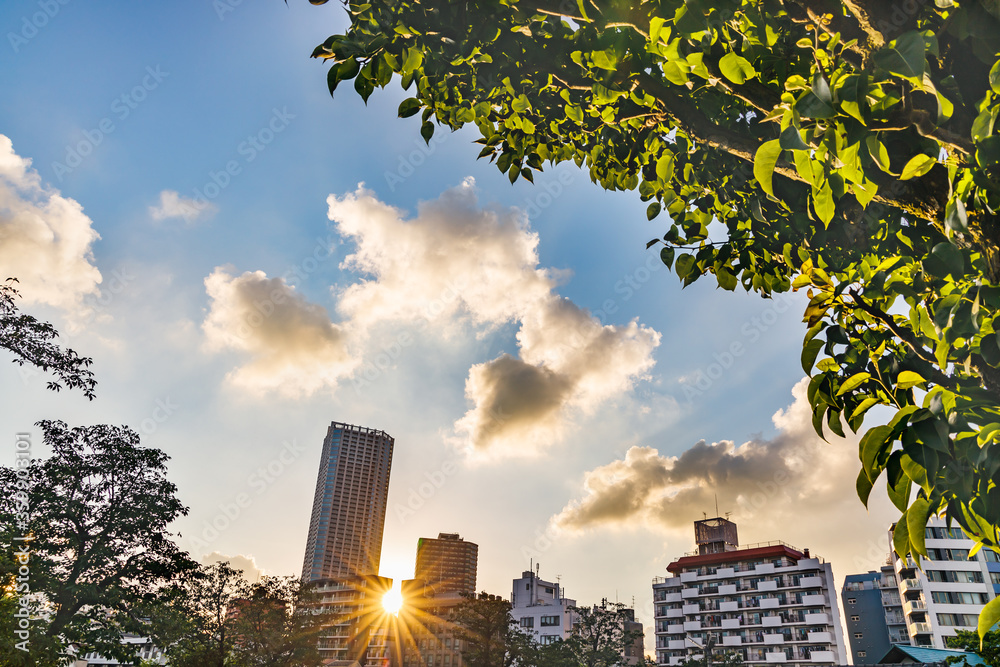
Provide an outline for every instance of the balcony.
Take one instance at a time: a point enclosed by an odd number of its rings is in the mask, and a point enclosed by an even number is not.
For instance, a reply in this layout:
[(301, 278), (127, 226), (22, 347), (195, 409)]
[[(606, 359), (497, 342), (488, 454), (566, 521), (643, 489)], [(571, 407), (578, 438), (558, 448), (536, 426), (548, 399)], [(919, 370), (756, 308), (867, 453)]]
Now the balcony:
[(926, 612), (926, 606), (923, 600), (907, 600), (903, 602), (903, 607), (904, 613), (908, 616), (914, 612), (918, 612), (922, 613)]
[(700, 621), (685, 621), (683, 625), (686, 632), (691, 631), (698, 631), (702, 629), (702, 625)]
[(682, 572), (680, 575), (680, 579), (682, 583), (686, 583), (695, 581), (699, 574), (695, 571), (691, 571), (689, 572)]
[(811, 651), (809, 659), (812, 661), (822, 663), (831, 663), (835, 662), (834, 652), (830, 651)]
[(678, 640), (669, 640), (667, 648), (674, 650), (685, 649), (686, 647), (686, 642), (683, 638)]
[(778, 608), (780, 604), (780, 600), (777, 598), (761, 598), (759, 605), (761, 609), (771, 609)]
[(833, 638), (832, 633), (828, 632), (809, 632), (807, 635), (807, 640), (811, 643), (833, 643)]
[(684, 604), (682, 607), (682, 612), (686, 615), (699, 613), (701, 610), (699, 604)]
[(810, 606), (826, 606), (827, 603), (826, 596), (821, 594), (814, 594), (812, 595), (804, 595), (802, 598), (802, 604)]
[(683, 624), (672, 624), (667, 626), (667, 632), (671, 634), (676, 634), (684, 632)]
[(759, 581), (756, 587), (758, 591), (774, 591), (778, 588), (777, 582), (773, 581)]
[(700, 595), (700, 590), (695, 587), (690, 588), (686, 588), (682, 589), (681, 593), (682, 599), (689, 599)]
[(680, 592), (670, 592), (672, 593), (667, 593), (662, 601), (667, 603), (678, 602), (682, 601), (682, 596)]
[(731, 567), (722, 567), (717, 570), (716, 576), (724, 578), (733, 577), (735, 576), (735, 569)]
[(805, 614), (805, 623), (812, 625), (826, 625), (830, 623), (828, 614), (824, 613), (815, 613), (811, 614)]
[(739, 603), (736, 601), (726, 601), (719, 604), (720, 611), (727, 612), (734, 612), (738, 611), (739, 607)]
[(672, 608), (666, 610), (665, 616), (668, 618), (678, 618), (683, 617), (682, 609), (678, 608)]
[(920, 581), (914, 577), (909, 579), (905, 579), (900, 582), (899, 589), (901, 594), (905, 595), (908, 591), (915, 590), (919, 591), (922, 587)]
[(908, 626), (909, 633), (911, 637), (914, 637), (921, 634), (927, 634), (931, 633), (931, 626), (927, 623), (913, 623)]
[(735, 629), (740, 627), (740, 619), (729, 618), (731, 619), (722, 619), (721, 624), (722, 629)]
[(736, 585), (732, 584), (727, 585), (720, 585), (718, 588), (718, 594), (723, 595), (733, 595), (736, 593), (737, 589)]
[(783, 663), (787, 661), (787, 655), (783, 652), (779, 652), (775, 653), (765, 653), (765, 661), (769, 663)]
[(765, 645), (779, 645), (784, 644), (784, 636), (781, 634), (764, 634), (763, 636)]
[(762, 618), (762, 625), (765, 627), (778, 627), (782, 625), (782, 620), (780, 616), (766, 616)]
[(722, 638), (722, 645), (727, 646), (742, 646), (742, 638), (738, 636), (726, 636)]
[(815, 587), (822, 587), (823, 583), (823, 579), (818, 576), (811, 576), (807, 577), (802, 577), (800, 581), (799, 586), (808, 588)]

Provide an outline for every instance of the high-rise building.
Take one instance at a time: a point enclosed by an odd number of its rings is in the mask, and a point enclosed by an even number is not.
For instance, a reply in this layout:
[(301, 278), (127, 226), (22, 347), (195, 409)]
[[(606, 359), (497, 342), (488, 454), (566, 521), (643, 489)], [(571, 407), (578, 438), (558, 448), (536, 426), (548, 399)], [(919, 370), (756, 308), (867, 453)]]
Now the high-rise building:
[(391, 579), (374, 575), (319, 580), (312, 583), (312, 592), (318, 598), (311, 612), (327, 615), (329, 619), (319, 636), (318, 647), (324, 663), (349, 665), (353, 663), (359, 663), (368, 667), (389, 667), (391, 660), (392, 623), (383, 606), (383, 598), (393, 585)]
[[(864, 574), (848, 575), (845, 579), (841, 595), (848, 636), (854, 665), (877, 664), (887, 654), (893, 643), (899, 643), (890, 639), (888, 620), (889, 607), (894, 603), (890, 592), (883, 602), (883, 573), (878, 571), (870, 571)], [(893, 616), (894, 621), (903, 622), (901, 611)], [(896, 596), (894, 606), (900, 606), (900, 599)], [(898, 632), (894, 636), (897, 641), (900, 637)], [(906, 635), (904, 626), (903, 636)]]
[(333, 421), (329, 427), (323, 446), (301, 578), (306, 582), (378, 574), (394, 439), (382, 431)]
[(458, 534), (446, 533), (439, 533), (438, 538), (419, 538), (417, 547), (414, 579), (422, 581), (433, 590), (436, 595), (451, 593), (473, 595), (476, 591), (478, 552), (478, 545), (464, 540)]
[(764, 665), (776, 662), (791, 663), (798, 667), (847, 664), (846, 655), (831, 565), (808, 553), (778, 541), (739, 546), (736, 524), (721, 517), (695, 522), (697, 551), (679, 558), (668, 565), (669, 577), (653, 579), (653, 590), (657, 663), (666, 666), (677, 665), (687, 659), (701, 659), (708, 650), (717, 656), (729, 653), (739, 654), (747, 665)]
[(395, 635), (395, 643), (398, 653), (394, 665), (405, 667), (463, 667), (462, 652), (465, 647), (461, 635), (460, 628), (455, 621), (455, 611), (468, 599), (452, 591), (438, 592), (420, 580), (404, 580), (401, 584), (402, 605), (399, 611)]
[(528, 570), (522, 572), (521, 578), (513, 580), (511, 603), (511, 614), (513, 618), (527, 634), (539, 643), (546, 644), (569, 638), (572, 634), (577, 615), (570, 607), (576, 607), (576, 600), (565, 598), (560, 584), (542, 580), (538, 577), (538, 573)]
[[(873, 638), (887, 635), (890, 643), (945, 650), (948, 637), (955, 635), (957, 630), (975, 630), (980, 612), (985, 604), (996, 596), (1000, 583), (1000, 559), (994, 551), (984, 549), (970, 558), (969, 554), (974, 544), (957, 526), (948, 527), (945, 518), (931, 517), (925, 529), (925, 544), (929, 558), (920, 557), (919, 567), (911, 558), (904, 559), (894, 552), (890, 554), (887, 565), (882, 567), (879, 583), (882, 603), (877, 609), (861, 603), (861, 598), (845, 588), (845, 607), (855, 664), (878, 661), (885, 655), (871, 655), (865, 645)], [(889, 543), (892, 543), (893, 524), (890, 528)]]

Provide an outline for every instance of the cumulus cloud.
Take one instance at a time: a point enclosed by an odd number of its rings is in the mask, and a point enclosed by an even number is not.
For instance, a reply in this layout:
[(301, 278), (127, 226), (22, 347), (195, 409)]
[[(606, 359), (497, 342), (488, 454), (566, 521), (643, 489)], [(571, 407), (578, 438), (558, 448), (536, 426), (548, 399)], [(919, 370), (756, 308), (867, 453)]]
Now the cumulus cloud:
[(182, 219), (188, 225), (192, 225), (200, 218), (208, 218), (218, 210), (215, 205), (208, 201), (198, 202), (193, 199), (183, 197), (175, 190), (163, 190), (160, 194), (160, 201), (158, 205), (149, 207), (149, 214), (156, 222), (171, 219)]
[[(250, 360), (229, 375), (233, 383), (261, 390), (277, 389), (302, 396), (335, 385), (359, 370), (375, 329), (381, 325), (430, 329), (444, 338), (474, 330), (481, 336), (506, 324), (517, 324), (518, 355), (505, 354), (471, 367), (464, 390), (472, 408), (454, 424), (453, 440), (461, 448), (478, 455), (531, 455), (558, 441), (575, 418), (630, 389), (653, 365), (652, 354), (660, 339), (659, 333), (634, 321), (623, 325), (605, 325), (584, 309), (555, 293), (564, 272), (539, 266), (538, 235), (529, 228), (527, 217), (518, 209), (480, 205), (471, 178), (432, 201), (420, 203), (414, 217), (379, 200), (362, 186), (349, 194), (328, 197), (329, 217), (337, 233), (354, 247), (340, 268), (357, 273), (358, 279), (334, 292), (341, 321), (333, 324), (322, 308), (307, 303), (282, 281), (257, 272), (235, 277), (221, 267), (205, 280), (212, 306), (203, 326), (210, 350), (233, 349), (250, 354)], [(283, 295), (280, 305), (270, 292)]]
[(201, 561), (203, 565), (211, 565), (217, 562), (225, 562), (235, 569), (242, 571), (249, 582), (256, 583), (264, 573), (262, 569), (258, 567), (253, 556), (241, 555), (230, 556), (217, 551), (215, 551), (203, 557)]
[[(755, 537), (743, 542), (776, 539), (824, 547), (828, 558), (843, 548), (830, 537), (846, 533), (868, 537), (869, 555), (852, 542), (850, 556), (860, 568), (875, 567), (885, 556), (885, 530), (895, 514), (882, 492), (873, 492), (871, 518), (854, 493), (854, 482), (858, 472), (857, 437), (841, 438), (828, 434), (829, 444), (816, 436), (811, 423), (811, 411), (806, 396), (807, 378), (792, 388), (794, 402), (785, 410), (780, 410), (771, 418), (778, 432), (772, 439), (755, 439), (738, 446), (731, 441), (699, 442), (678, 456), (663, 456), (653, 447), (633, 446), (623, 458), (585, 473), (582, 497), (567, 504), (552, 520), (558, 528), (572, 532), (605, 527), (638, 526), (689, 535), (692, 521), (702, 518), (704, 512), (714, 512), (716, 497), (721, 511), (733, 511), (733, 520), (741, 522), (741, 533), (751, 527)], [(810, 517), (824, 517), (822, 522)]]
[(323, 307), (308, 302), (281, 278), (268, 278), (263, 271), (247, 272), (235, 277), (225, 267), (220, 267), (204, 280), (210, 301), (209, 311), (203, 324), (207, 350), (212, 351), (231, 349), (246, 353), (250, 358), (226, 377), (232, 384), (258, 392), (277, 391), (292, 397), (308, 395), (324, 387), (335, 386), (338, 379), (351, 373), (357, 362), (347, 348), (347, 336), (342, 328), (332, 323)]
[(473, 407), (454, 425), (459, 445), (475, 454), (530, 455), (558, 440), (571, 417), (590, 411), (602, 401), (628, 390), (653, 364), (652, 353), (661, 338), (656, 331), (633, 322), (623, 326), (603, 325), (586, 311), (554, 292), (563, 274), (539, 266), (538, 235), (529, 229), (526, 216), (520, 210), (480, 206), (471, 178), (447, 191), (436, 200), (420, 204), (415, 218), (407, 220), (402, 212), (381, 202), (363, 188), (342, 197), (329, 197), (329, 215), (341, 235), (354, 241), (357, 250), (345, 259), (344, 266), (367, 277), (340, 292), (339, 311), (362, 328), (384, 321), (417, 321), (439, 325), (444, 333), (457, 322), (466, 322), (486, 332), (507, 322), (518, 322), (518, 358), (505, 354), (471, 368), (465, 392)]
[(18, 287), (26, 304), (47, 304), (61, 309), (71, 316), (80, 316), (87, 312), (85, 297), (98, 294), (102, 276), (93, 263), (92, 244), (100, 238), (78, 202), (62, 196), (58, 190), (43, 185), (39, 175), (31, 166), (31, 160), (16, 155), (9, 137), (0, 134), (0, 264), (5, 272), (0, 278), (18, 277)]

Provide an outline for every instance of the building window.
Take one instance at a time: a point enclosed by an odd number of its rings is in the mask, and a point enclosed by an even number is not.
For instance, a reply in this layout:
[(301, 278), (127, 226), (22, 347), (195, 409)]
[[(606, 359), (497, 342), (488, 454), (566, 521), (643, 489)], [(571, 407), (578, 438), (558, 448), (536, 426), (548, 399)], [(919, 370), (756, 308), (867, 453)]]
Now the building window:
[(857, 656), (860, 657), (866, 657), (866, 651), (857, 651)]
[(856, 603), (856, 599), (854, 598), (848, 598), (847, 602), (852, 605)]
[(988, 601), (988, 597), (986, 593), (965, 592), (943, 591), (932, 591), (932, 597), (934, 602), (944, 604), (980, 604), (985, 605)]
[(534, 628), (534, 617), (524, 617), (520, 619), (520, 626), (523, 628)]
[(561, 638), (557, 635), (543, 635), (539, 638), (539, 642), (544, 645), (555, 643), (557, 641)]
[(974, 614), (961, 614), (942, 613), (937, 614), (938, 624), (942, 626), (965, 627), (973, 627), (977, 625), (978, 620), (978, 616)]
[(862, 639), (863, 637), (863, 633), (854, 633), (854, 638), (858, 639)]
[(540, 621), (540, 626), (545, 627), (559, 626), (559, 616), (555, 615), (551, 616), (541, 616)]
[(860, 616), (858, 615), (853, 615), (850, 617), (852, 622), (856, 622), (860, 621)]

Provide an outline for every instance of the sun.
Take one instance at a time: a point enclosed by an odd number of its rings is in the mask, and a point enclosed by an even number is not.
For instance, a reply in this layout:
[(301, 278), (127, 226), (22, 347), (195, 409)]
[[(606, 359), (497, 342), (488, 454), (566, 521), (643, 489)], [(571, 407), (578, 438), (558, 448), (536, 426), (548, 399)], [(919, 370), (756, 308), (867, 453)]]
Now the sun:
[(403, 600), (400, 589), (396, 583), (383, 597), (381, 601), (386, 612), (392, 614), (398, 614), (403, 602)]

